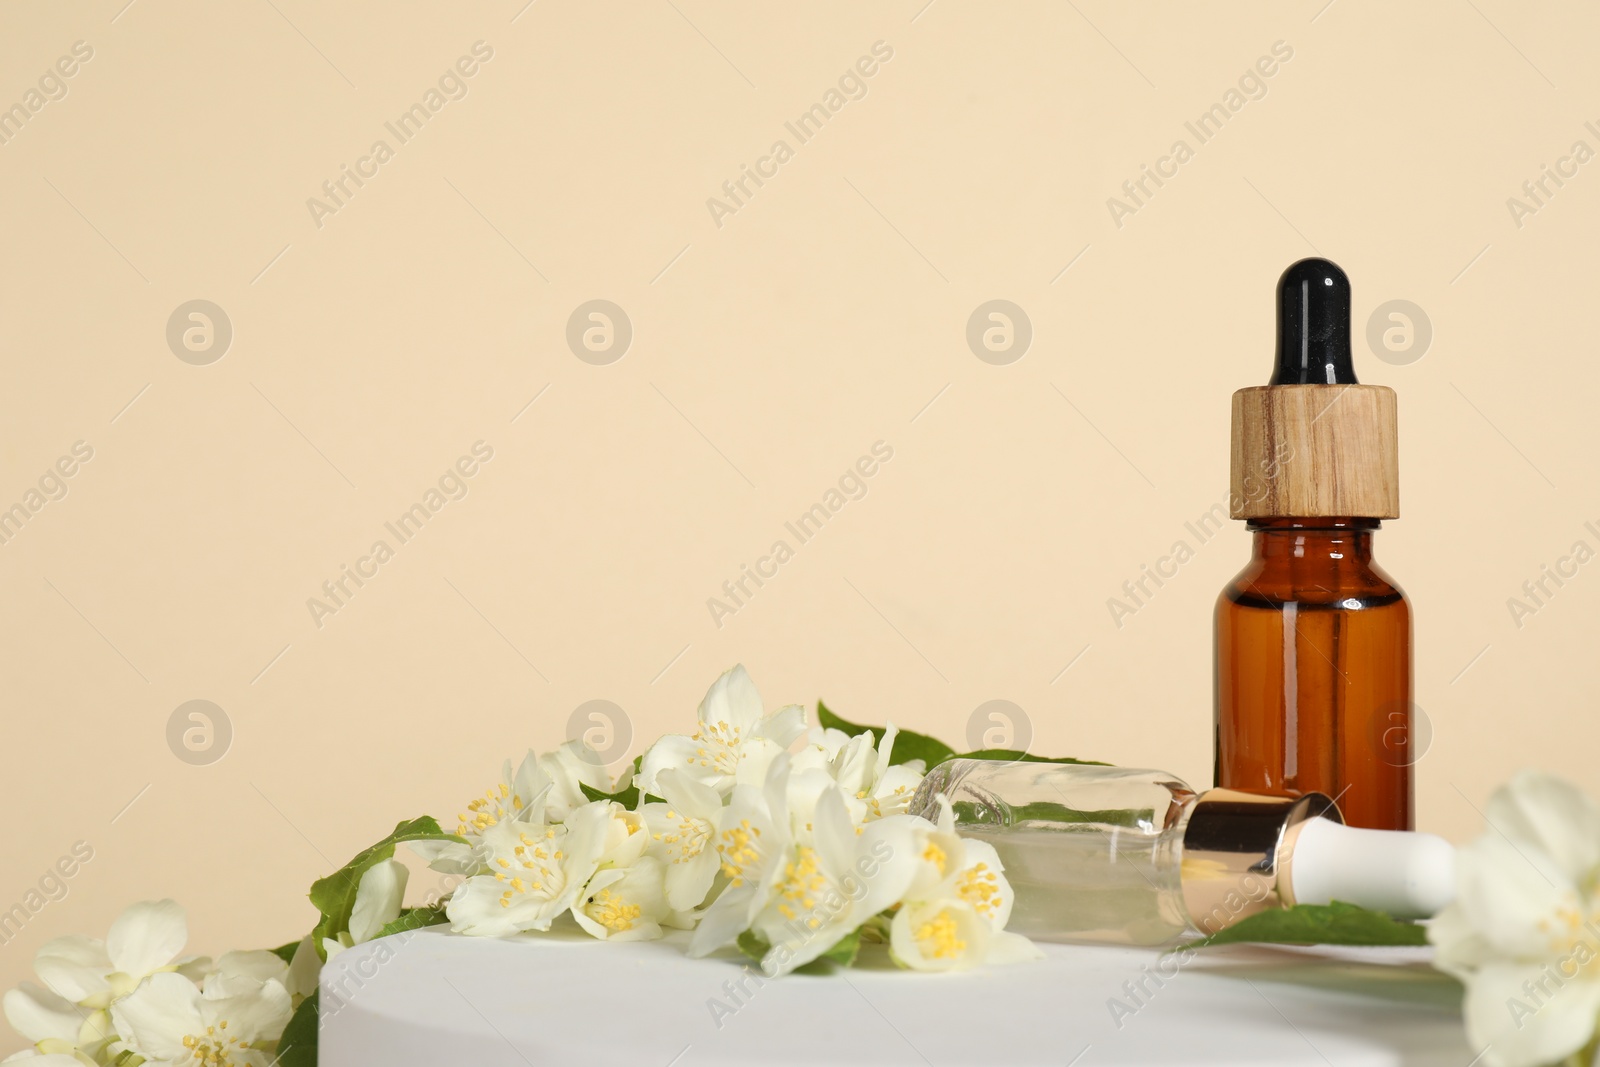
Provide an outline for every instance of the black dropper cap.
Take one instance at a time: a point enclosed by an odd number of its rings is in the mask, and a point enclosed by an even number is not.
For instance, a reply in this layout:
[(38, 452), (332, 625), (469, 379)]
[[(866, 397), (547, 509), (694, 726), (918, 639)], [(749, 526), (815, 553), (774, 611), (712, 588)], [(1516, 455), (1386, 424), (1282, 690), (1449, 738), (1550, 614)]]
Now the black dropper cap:
[(1307, 258), (1292, 264), (1280, 278), (1277, 289), (1278, 315), (1276, 366), (1269, 385), (1318, 384), (1358, 384), (1353, 367), (1350, 340), (1351, 289), (1347, 275), (1336, 264), (1321, 258)]

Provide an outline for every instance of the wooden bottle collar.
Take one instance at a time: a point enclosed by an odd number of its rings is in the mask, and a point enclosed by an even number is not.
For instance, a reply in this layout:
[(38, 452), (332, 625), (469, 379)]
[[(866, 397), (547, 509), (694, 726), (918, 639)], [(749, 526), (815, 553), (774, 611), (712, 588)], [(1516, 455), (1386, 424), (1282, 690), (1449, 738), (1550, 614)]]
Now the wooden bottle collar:
[(1230, 513), (1236, 519), (1342, 516), (1381, 519), (1399, 518), (1397, 416), (1396, 395), (1388, 386), (1352, 384), (1292, 384), (1243, 388), (1233, 394)]

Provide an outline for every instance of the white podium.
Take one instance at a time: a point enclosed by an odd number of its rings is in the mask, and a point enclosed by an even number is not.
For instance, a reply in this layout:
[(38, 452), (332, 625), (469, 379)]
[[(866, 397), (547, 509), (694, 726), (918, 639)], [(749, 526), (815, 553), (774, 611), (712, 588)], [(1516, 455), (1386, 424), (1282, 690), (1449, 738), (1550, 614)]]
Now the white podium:
[(1459, 986), (1426, 966), (1427, 950), (1342, 950), (1331, 961), (1302, 950), (1240, 946), (1177, 957), (1140, 949), (1045, 945), (1046, 960), (957, 975), (898, 972), (880, 948), (864, 949), (864, 965), (848, 971), (767, 979), (736, 953), (697, 961), (682, 956), (683, 933), (658, 942), (603, 944), (578, 933), (495, 940), (456, 936), (439, 927), (369, 943), (340, 953), (322, 972), (320, 1060), (323, 1067), (519, 1067), (526, 1064), (665, 1067), (770, 1063), (794, 1067), (1040, 1065), (1197, 1065), (1283, 1067), (1414, 1065), (1463, 1067), (1474, 1059), (1462, 1032)]

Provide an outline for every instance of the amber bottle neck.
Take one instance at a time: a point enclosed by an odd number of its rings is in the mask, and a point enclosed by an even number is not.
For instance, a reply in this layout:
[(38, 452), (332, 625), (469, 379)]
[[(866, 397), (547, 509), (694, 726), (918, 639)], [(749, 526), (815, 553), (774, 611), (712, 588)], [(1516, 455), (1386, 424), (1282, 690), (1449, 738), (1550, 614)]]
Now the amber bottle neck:
[(1254, 555), (1258, 559), (1307, 559), (1352, 560), (1370, 564), (1372, 558), (1372, 535), (1382, 524), (1376, 519), (1341, 517), (1304, 517), (1300, 518), (1262, 518), (1249, 520), (1248, 528), (1253, 534)]

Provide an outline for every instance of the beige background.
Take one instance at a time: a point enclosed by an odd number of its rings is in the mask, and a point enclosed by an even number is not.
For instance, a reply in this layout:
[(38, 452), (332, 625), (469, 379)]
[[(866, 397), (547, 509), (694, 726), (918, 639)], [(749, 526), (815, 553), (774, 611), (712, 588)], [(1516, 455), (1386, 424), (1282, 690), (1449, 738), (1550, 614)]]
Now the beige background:
[[(99, 0), (6, 5), (0, 41), (0, 104), (10, 106), (81, 39), (94, 55), (0, 151), (2, 505), (16, 503), (80, 439), (95, 454), (0, 551), (6, 831), (0, 907), (17, 902), (80, 839), (95, 856), (0, 954), (0, 983), (20, 980), (38, 943), (68, 930), (99, 934), (125, 902), (171, 894), (189, 905), (197, 949), (276, 944), (309, 928), (305, 886), (405, 816), (454, 813), (510, 753), (560, 742), (576, 706), (600, 698), (625, 708), (638, 741), (685, 723), (715, 674), (742, 660), (772, 701), (825, 699), (863, 721), (890, 718), (957, 741), (983, 701), (1012, 700), (1031, 718), (1036, 751), (1156, 766), (1210, 781), (1210, 604), (1249, 549), (1233, 523), (1119, 630), (1105, 604), (1226, 492), (1229, 393), (1268, 374), (1273, 281), (1289, 261), (1320, 251), (1352, 274), (1357, 331), (1389, 299), (1423, 308), (1434, 338), (1420, 361), (1387, 364), (1357, 341), (1359, 373), (1400, 392), (1404, 516), (1381, 533), (1378, 554), (1417, 605), (1417, 699), (1435, 727), (1418, 775), (1421, 825), (1460, 839), (1478, 831), (1482, 800), (1513, 769), (1538, 765), (1593, 783), (1597, 568), (1585, 568), (1518, 629), (1506, 602), (1600, 519), (1593, 455), (1595, 230), (1600, 220), (1600, 164), (1587, 164), (1518, 228), (1505, 202), (1600, 120), (1592, 9), (1476, 0), (1394, 6), (1343, 1), (1147, 9), (1101, 3), (749, 5), (676, 0), (631, 4), (340, 5)], [(305, 603), (481, 439), (494, 459), (320, 629)], [(832, 521), (719, 629), (706, 604), (880, 439), (894, 455)], [(175, 307), (197, 298), (223, 307), (235, 332), (224, 358), (201, 367), (176, 359), (164, 333)], [(567, 317), (596, 297), (625, 308), (635, 336), (620, 362), (590, 366), (567, 349)], [(990, 366), (967, 347), (967, 317), (991, 298), (1024, 308), (1034, 340), (1020, 361)], [(168, 749), (167, 719), (194, 698), (220, 705), (234, 733), (224, 759), (191, 766)], [(784, 130), (879, 40), (894, 54), (809, 144)], [(1294, 57), (1203, 147), (1185, 129), (1280, 40)], [(384, 130), (480, 39), (494, 54), (408, 144)], [(1196, 155), (1119, 229), (1106, 202), (1181, 137)], [(783, 137), (795, 155), (719, 228), (705, 202)], [(395, 156), (318, 228), (306, 201), (383, 137)]]

